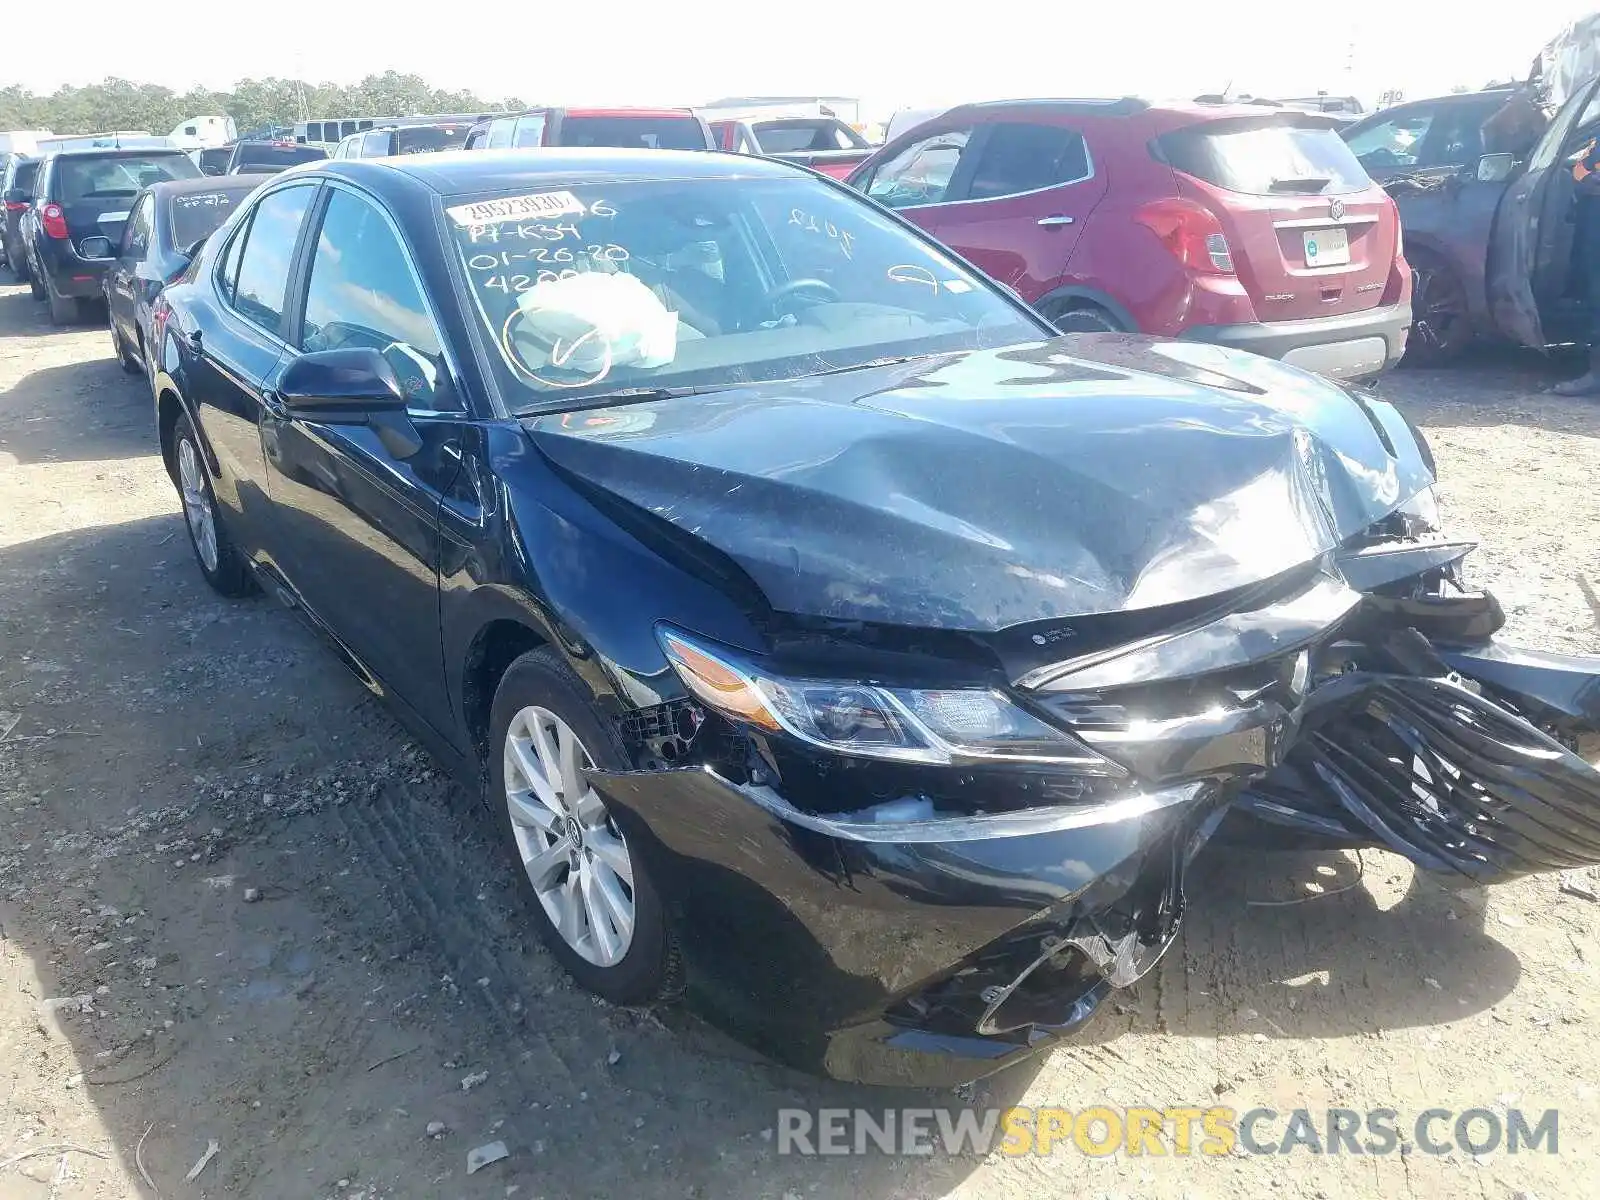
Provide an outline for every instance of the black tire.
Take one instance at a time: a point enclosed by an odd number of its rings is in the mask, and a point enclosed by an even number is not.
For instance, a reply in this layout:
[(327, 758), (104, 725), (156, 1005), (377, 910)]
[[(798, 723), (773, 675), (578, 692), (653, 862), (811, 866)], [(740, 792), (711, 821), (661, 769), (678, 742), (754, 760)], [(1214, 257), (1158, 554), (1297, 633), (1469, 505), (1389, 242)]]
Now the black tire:
[(131, 357), (127, 349), (125, 340), (116, 325), (114, 317), (110, 316), (108, 308), (108, 319), (114, 352), (123, 371), (131, 375), (138, 375), (141, 371), (141, 365)]
[(1106, 310), (1092, 304), (1080, 303), (1050, 311), (1047, 315), (1052, 324), (1062, 333), (1117, 332), (1127, 332), (1123, 325)]
[[(170, 472), (184, 509), (185, 525), (196, 561), (207, 583), (217, 592), (225, 597), (236, 598), (253, 594), (258, 589), (251, 571), (229, 535), (216, 504), (209, 472), (205, 467), (205, 456), (187, 413), (179, 417), (174, 428)], [(209, 512), (216, 543), (216, 563), (208, 564), (189, 514), (180, 468), (186, 443), (190, 446), (199, 466), (198, 482)]]
[(1402, 361), (1408, 366), (1435, 367), (1448, 365), (1460, 359), (1474, 337), (1465, 289), (1458, 274), (1444, 264), (1429, 257), (1420, 257), (1413, 261), (1413, 322)]
[(506, 799), (505, 764), (506, 740), (513, 718), (526, 707), (539, 706), (567, 723), (596, 767), (626, 771), (629, 765), (619, 736), (598, 712), (590, 690), (553, 648), (545, 647), (521, 655), (508, 667), (497, 689), (491, 711), (486, 802), (508, 852), (540, 938), (577, 983), (615, 1004), (638, 1005), (674, 997), (680, 989), (681, 967), (676, 942), (667, 923), (665, 910), (636, 849), (630, 853), (634, 923), (631, 940), (621, 959), (611, 966), (600, 966), (581, 956), (563, 937), (547, 913), (523, 865)]
[(51, 288), (47, 288), (47, 296), (52, 324), (59, 326), (64, 326), (79, 323), (82, 318), (82, 306), (77, 298), (60, 296)]

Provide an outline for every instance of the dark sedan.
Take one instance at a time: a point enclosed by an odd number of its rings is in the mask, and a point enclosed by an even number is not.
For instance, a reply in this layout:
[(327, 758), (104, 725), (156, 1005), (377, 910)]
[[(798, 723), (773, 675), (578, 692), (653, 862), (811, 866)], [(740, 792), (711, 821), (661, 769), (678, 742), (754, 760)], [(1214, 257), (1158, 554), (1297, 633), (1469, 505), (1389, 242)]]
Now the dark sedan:
[(145, 348), (149, 343), (151, 306), (164, 287), (185, 271), (205, 239), (229, 217), (236, 206), (270, 176), (242, 176), (202, 178), (156, 184), (139, 195), (133, 205), (103, 282), (114, 353), (129, 374), (147, 370)]
[(155, 425), (202, 573), (224, 595), (265, 588), (299, 610), (492, 812), (528, 890), (527, 920), (573, 977), (618, 1004), (680, 996), (778, 1058), (853, 1080), (946, 1083), (995, 1071), (1080, 1028), (1107, 996), (1148, 971), (1178, 934), (1186, 864), (1220, 823), (1286, 844), (1380, 845), (1481, 882), (1600, 858), (1600, 663), (1523, 653), (1495, 642), (1499, 607), (1459, 581), (1467, 544), (1439, 532), (1429, 447), (1392, 405), (1280, 364), (1216, 347), (1109, 335), (1058, 337), (1038, 316), (893, 214), (814, 174), (769, 160), (701, 152), (551, 150), (332, 162), (274, 180), (249, 199), (156, 303)]

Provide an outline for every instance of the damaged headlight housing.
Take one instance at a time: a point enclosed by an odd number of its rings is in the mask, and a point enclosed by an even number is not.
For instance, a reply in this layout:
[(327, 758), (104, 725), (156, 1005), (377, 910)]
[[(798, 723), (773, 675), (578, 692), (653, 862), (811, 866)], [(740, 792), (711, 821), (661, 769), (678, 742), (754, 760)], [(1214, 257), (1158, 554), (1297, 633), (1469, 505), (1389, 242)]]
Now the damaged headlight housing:
[(1402, 522), (1408, 536), (1418, 536), (1438, 532), (1441, 528), (1441, 519), (1438, 504), (1436, 488), (1430, 485), (1399, 506), (1395, 512)]
[(1117, 773), (1112, 765), (1077, 740), (1030, 714), (998, 690), (901, 688), (859, 682), (781, 678), (720, 647), (665, 626), (657, 626), (658, 642), (689, 692), (725, 717), (770, 733), (783, 732), (812, 745), (843, 754), (929, 764), (999, 762), (1070, 766), (1079, 771)]

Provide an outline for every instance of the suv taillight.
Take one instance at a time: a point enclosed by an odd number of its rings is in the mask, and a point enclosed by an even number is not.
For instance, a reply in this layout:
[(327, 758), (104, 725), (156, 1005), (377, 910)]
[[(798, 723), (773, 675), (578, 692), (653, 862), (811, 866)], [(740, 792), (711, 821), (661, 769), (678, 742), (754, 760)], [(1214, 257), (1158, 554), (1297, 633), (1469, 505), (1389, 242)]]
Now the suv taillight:
[(7, 201), (4, 206), (5, 210), (11, 212), (17, 212), (24, 211), (31, 206), (26, 201)]
[(1230, 248), (1220, 223), (1215, 214), (1198, 202), (1184, 198), (1171, 197), (1147, 203), (1134, 212), (1134, 219), (1151, 230), (1187, 270), (1204, 274), (1235, 274), (1235, 268)]
[(1394, 258), (1402, 260), (1404, 256), (1403, 237), (1403, 226), (1397, 206), (1393, 198), (1385, 193), (1383, 199), (1387, 210), (1394, 227), (1396, 237)]
[(67, 239), (69, 235), (64, 213), (60, 205), (50, 202), (43, 207), (40, 218), (42, 228), (47, 236), (54, 239)]

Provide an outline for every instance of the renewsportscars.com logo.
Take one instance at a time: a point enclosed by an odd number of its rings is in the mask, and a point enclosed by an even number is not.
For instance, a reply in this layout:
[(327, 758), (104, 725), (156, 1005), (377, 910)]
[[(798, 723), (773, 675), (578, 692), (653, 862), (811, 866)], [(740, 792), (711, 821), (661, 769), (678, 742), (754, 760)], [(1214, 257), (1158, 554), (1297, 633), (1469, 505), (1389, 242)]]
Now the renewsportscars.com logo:
[(777, 1153), (804, 1155), (985, 1155), (996, 1152), (1011, 1156), (1080, 1153), (1087, 1156), (1190, 1156), (1320, 1154), (1377, 1155), (1418, 1152), (1440, 1156), (1459, 1149), (1467, 1154), (1559, 1152), (1559, 1110), (1545, 1109), (1535, 1117), (1520, 1110), (1429, 1108), (1407, 1119), (1395, 1109), (1299, 1108), (1285, 1112), (1266, 1108), (1240, 1110), (1222, 1106), (1128, 1107), (1092, 1106), (1076, 1110), (1056, 1107), (960, 1110), (942, 1108), (778, 1110)]

